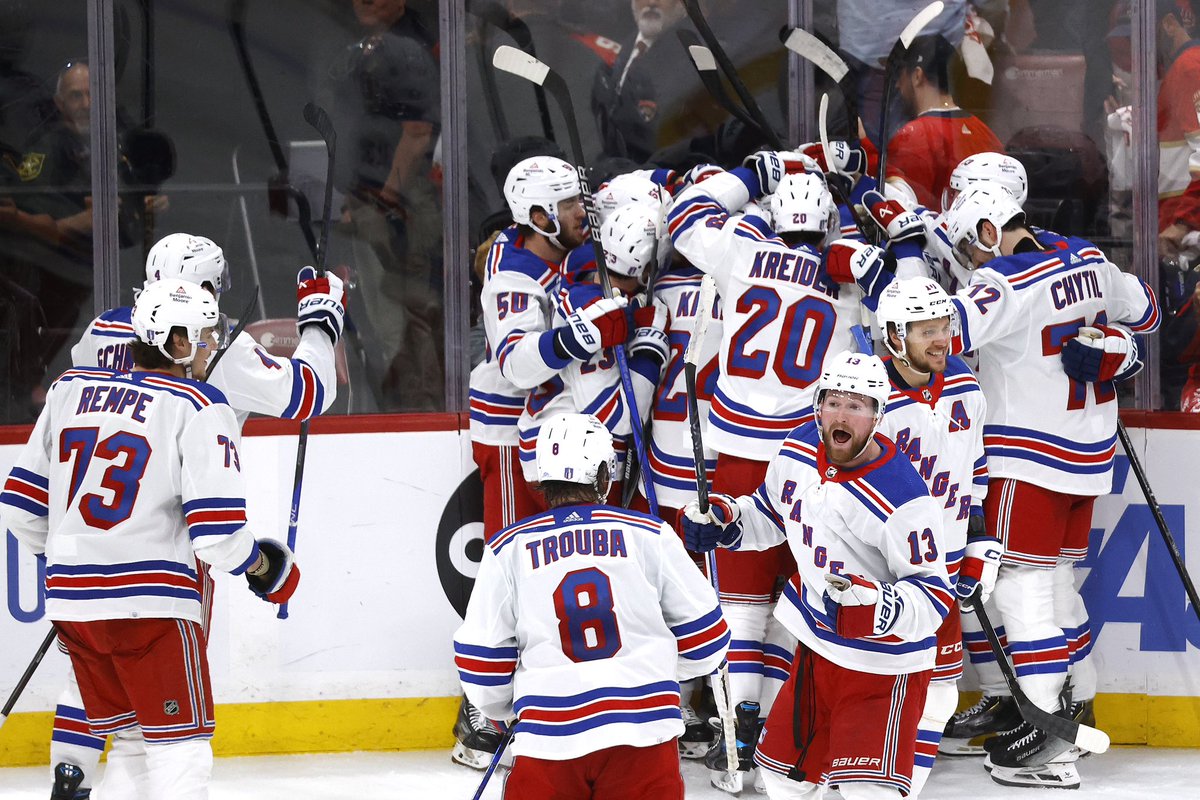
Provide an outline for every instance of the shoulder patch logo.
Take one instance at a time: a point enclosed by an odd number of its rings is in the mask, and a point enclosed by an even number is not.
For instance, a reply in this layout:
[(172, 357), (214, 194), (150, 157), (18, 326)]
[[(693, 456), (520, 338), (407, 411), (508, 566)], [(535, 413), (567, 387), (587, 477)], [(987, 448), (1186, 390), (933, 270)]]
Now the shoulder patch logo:
[(26, 182), (34, 180), (39, 177), (44, 165), (46, 154), (42, 153), (31, 152), (24, 155), (20, 164), (16, 170), (21, 181)]

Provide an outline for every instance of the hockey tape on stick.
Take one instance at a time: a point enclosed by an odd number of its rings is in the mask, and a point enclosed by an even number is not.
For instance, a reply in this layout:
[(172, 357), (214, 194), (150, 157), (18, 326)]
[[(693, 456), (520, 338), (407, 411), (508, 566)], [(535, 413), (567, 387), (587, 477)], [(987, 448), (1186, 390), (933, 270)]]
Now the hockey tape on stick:
[[(590, 238), (604, 294), (611, 299), (613, 293), (600, 233), (601, 226), (584, 159), (584, 154), (569, 88), (563, 78), (539, 60), (511, 46), (500, 46), (493, 56), (493, 66), (544, 87), (558, 105), (566, 126), (570, 147), (580, 184), (581, 195), (591, 233)], [(629, 415), (638, 458), (642, 465), (642, 485), (652, 515), (658, 515), (658, 505), (642, 429), (642, 420), (638, 407), (627, 356), (624, 346), (612, 347), (616, 359), (626, 411)]]
[(0, 712), (0, 727), (3, 726), (13, 708), (34, 674), (54, 640), (56, 636), (56, 630), (53, 626), (45, 637), (32, 659), (14, 688)]
[(907, 49), (928, 24), (941, 14), (945, 6), (943, 0), (934, 0), (914, 16), (900, 34), (899, 40), (903, 48)]
[(1188, 571), (1183, 557), (1172, 534), (1146, 475), (1140, 458), (1136, 453), (1134, 447), (1124, 423), (1118, 419), (1117, 432), (1135, 475), (1150, 508), (1168, 551), (1185, 589), (1194, 613), (1200, 618), (1200, 598)]
[(944, 3), (940, 0), (935, 0), (916, 13), (902, 31), (898, 40), (889, 54), (885, 70), (885, 81), (883, 103), (881, 107), (878, 148), (879, 152), (877, 182), (881, 193), (885, 184), (888, 139), (889, 108), (894, 90), (901, 55), (928, 24), (944, 10)]
[(1110, 746), (1110, 737), (1101, 730), (1050, 713), (1033, 704), (1020, 686), (1012, 667), (980, 599), (982, 590), (978, 586), (968, 601), (974, 611), (1022, 717), (1030, 724), (1064, 740), (1071, 742), (1083, 749), (1097, 754), (1105, 752)]
[(801, 28), (788, 29), (784, 28), (779, 36), (786, 48), (812, 63), (839, 85), (849, 71), (848, 65), (822, 41), (812, 34)]

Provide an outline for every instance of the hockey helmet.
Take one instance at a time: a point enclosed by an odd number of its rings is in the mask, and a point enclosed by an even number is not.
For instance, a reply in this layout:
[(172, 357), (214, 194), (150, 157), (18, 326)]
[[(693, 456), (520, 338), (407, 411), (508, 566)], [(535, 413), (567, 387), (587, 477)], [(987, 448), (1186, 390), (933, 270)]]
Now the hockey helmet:
[[(199, 347), (209, 347), (216, 351), (217, 337), (204, 335), (206, 330), (214, 329), (218, 335), (224, 328), (223, 318), (218, 309), (217, 300), (200, 285), (179, 279), (166, 279), (151, 284), (140, 292), (133, 307), (132, 320), (136, 337), (142, 342), (154, 346), (167, 358), (175, 364), (191, 363)], [(182, 358), (175, 357), (167, 350), (172, 328), (183, 328), (191, 345), (190, 353)]]
[(770, 198), (769, 205), (775, 231), (780, 233), (797, 232), (827, 233), (830, 227), (831, 216), (835, 208), (824, 180), (816, 174), (809, 173), (785, 174)]
[(168, 279), (180, 279), (198, 284), (210, 283), (219, 296), (230, 287), (228, 264), (221, 248), (210, 239), (185, 233), (173, 233), (162, 238), (152, 247), (148, 255), (145, 268), (146, 276), (144, 286), (148, 287), (158, 281)]
[(991, 182), (1001, 185), (1015, 198), (1018, 205), (1024, 206), (1028, 195), (1028, 181), (1026, 169), (1020, 161), (1005, 154), (993, 152), (984, 152), (966, 157), (957, 165), (951, 174), (948, 187), (942, 191), (942, 209), (948, 209), (959, 194), (969, 188), (982, 182)]
[[(616, 470), (616, 459), (611, 432), (594, 415), (573, 413), (555, 416), (540, 429), (536, 445), (536, 468), (539, 482), (558, 481), (593, 486), (600, 497), (606, 496)], [(607, 464), (607, 476), (600, 477), (600, 464)]]
[(596, 209), (602, 226), (615, 211), (627, 205), (636, 203), (662, 210), (666, 208), (665, 199), (666, 190), (642, 174), (634, 173), (626, 173), (614, 177), (600, 186), (594, 197)]
[(661, 209), (636, 203), (617, 209), (601, 227), (601, 241), (603, 245), (606, 266), (610, 272), (626, 277), (642, 278), (646, 269), (657, 259), (661, 261), (664, 252), (670, 245), (662, 240), (663, 221)]
[(814, 397), (814, 412), (819, 426), (821, 416), (820, 409), (825, 393), (831, 391), (859, 394), (876, 402), (872, 435), (882, 420), (890, 390), (890, 383), (886, 368), (880, 358), (872, 354), (843, 351), (826, 360)]
[[(957, 320), (955, 308), (949, 297), (940, 285), (933, 279), (918, 277), (893, 280), (884, 290), (878, 302), (876, 317), (885, 335), (885, 344), (897, 358), (906, 359), (905, 340), (909, 323), (938, 319), (948, 317), (953, 328)], [(901, 343), (899, 351), (893, 347), (887, 331), (887, 323), (892, 323)]]
[[(563, 160), (550, 156), (536, 156), (520, 161), (509, 171), (504, 187), (504, 195), (511, 211), (514, 222), (532, 227), (545, 235), (558, 247), (562, 246), (557, 237), (561, 230), (558, 218), (558, 204), (562, 201), (577, 197), (581, 194), (579, 179), (575, 168)], [(548, 215), (551, 226), (551, 230), (541, 230), (533, 226), (531, 216), (534, 208), (540, 208)]]
[(999, 241), (988, 247), (981, 243), (979, 229), (981, 223), (988, 220), (999, 233), (1006, 224), (1019, 217), (1024, 220), (1024, 213), (1014, 197), (998, 183), (982, 182), (971, 187), (957, 197), (945, 215), (945, 224), (947, 237), (957, 259), (964, 268), (971, 270), (975, 268), (972, 256), (975, 249), (990, 254), (994, 259), (1001, 256)]

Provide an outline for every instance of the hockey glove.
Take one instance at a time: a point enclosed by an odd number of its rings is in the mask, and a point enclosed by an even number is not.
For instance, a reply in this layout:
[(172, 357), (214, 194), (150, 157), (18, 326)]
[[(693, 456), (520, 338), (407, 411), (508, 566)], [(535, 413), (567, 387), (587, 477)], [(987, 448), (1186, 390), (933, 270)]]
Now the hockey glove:
[(833, 242), (827, 249), (824, 255), (824, 266), (831, 279), (842, 284), (857, 283), (867, 295), (874, 296), (890, 282), (889, 276), (886, 276), (884, 251), (878, 247), (847, 239), (840, 239)]
[(1131, 333), (1121, 328), (1104, 325), (1098, 325), (1091, 327), (1081, 327), (1076, 337), (1065, 342), (1062, 351), (1063, 370), (1070, 377), (1080, 381), (1089, 382), (1124, 380), (1137, 374), (1143, 367), (1136, 340)]
[(567, 319), (567, 325), (556, 329), (555, 346), (562, 354), (586, 362), (603, 348), (625, 343), (628, 337), (632, 312), (628, 307), (628, 300), (623, 295), (612, 298), (600, 298), (573, 312)]
[(920, 216), (914, 212), (907, 209), (897, 201), (886, 199), (879, 191), (870, 190), (863, 195), (863, 203), (871, 218), (883, 231), (887, 239), (892, 242), (913, 241), (923, 245), (925, 241), (926, 232), (924, 224)]
[(666, 362), (669, 352), (669, 340), (665, 331), (667, 327), (669, 314), (667, 307), (662, 301), (656, 298), (650, 306), (636, 309), (633, 314), (635, 326), (628, 352), (631, 359), (637, 356), (649, 356), (660, 366)]
[(978, 587), (980, 592), (979, 602), (986, 602), (994, 588), (1000, 566), (1003, 546), (999, 539), (987, 533), (983, 516), (974, 515), (969, 518), (967, 544), (957, 580), (956, 592), (963, 601), (968, 600)]
[(270, 539), (263, 539), (258, 541), (260, 551), (265, 562), (259, 574), (253, 575), (247, 570), (246, 575), (250, 590), (262, 599), (271, 603), (280, 604), (287, 602), (295, 591), (300, 579), (300, 568), (295, 564), (293, 552), (283, 543)]
[(773, 194), (785, 172), (785, 167), (779, 153), (772, 151), (759, 151), (744, 160), (742, 166), (750, 169), (754, 172), (758, 179), (760, 190), (759, 195)]
[(346, 297), (342, 280), (333, 272), (326, 272), (319, 278), (313, 266), (304, 266), (297, 275), (297, 296), (298, 300), (297, 325), (302, 334), (306, 326), (315, 325), (327, 335), (335, 345), (338, 341), (343, 329)]
[(827, 585), (825, 603), (828, 614), (836, 620), (836, 633), (843, 638), (859, 638), (887, 635), (895, 625), (901, 608), (901, 602), (892, 584), (874, 582), (857, 575), (837, 575), (830, 573), (824, 575)]
[(809, 173), (821, 176), (824, 171), (817, 161), (801, 149), (789, 151), (782, 151), (778, 154), (783, 162), (786, 174), (804, 174)]
[(867, 163), (867, 158), (864, 150), (859, 144), (852, 144), (845, 141), (832, 141), (828, 143), (829, 158), (826, 159), (825, 148), (820, 142), (802, 146), (801, 151), (815, 161), (822, 172), (839, 174), (848, 177), (853, 178), (865, 171)]
[(724, 172), (722, 168), (713, 164), (698, 164), (687, 171), (682, 177), (680, 191), (694, 185), (701, 183), (709, 178)]
[(740, 519), (741, 512), (733, 497), (717, 493), (709, 494), (709, 509), (707, 514), (700, 512), (698, 501), (693, 500), (684, 507), (681, 522), (685, 546), (689, 551), (701, 553), (710, 551), (719, 546), (735, 549), (743, 537)]

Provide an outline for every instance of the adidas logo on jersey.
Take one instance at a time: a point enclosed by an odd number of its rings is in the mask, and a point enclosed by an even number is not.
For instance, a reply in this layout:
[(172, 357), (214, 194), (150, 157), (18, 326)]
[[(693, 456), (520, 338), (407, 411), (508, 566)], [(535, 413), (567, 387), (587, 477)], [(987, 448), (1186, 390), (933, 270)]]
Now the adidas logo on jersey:
[(583, 522), (583, 517), (577, 512), (573, 511), (563, 519), (563, 523), (579, 522)]
[(1071, 253), (1071, 264), (1077, 264), (1082, 262), (1082, 259), (1075, 253)]

